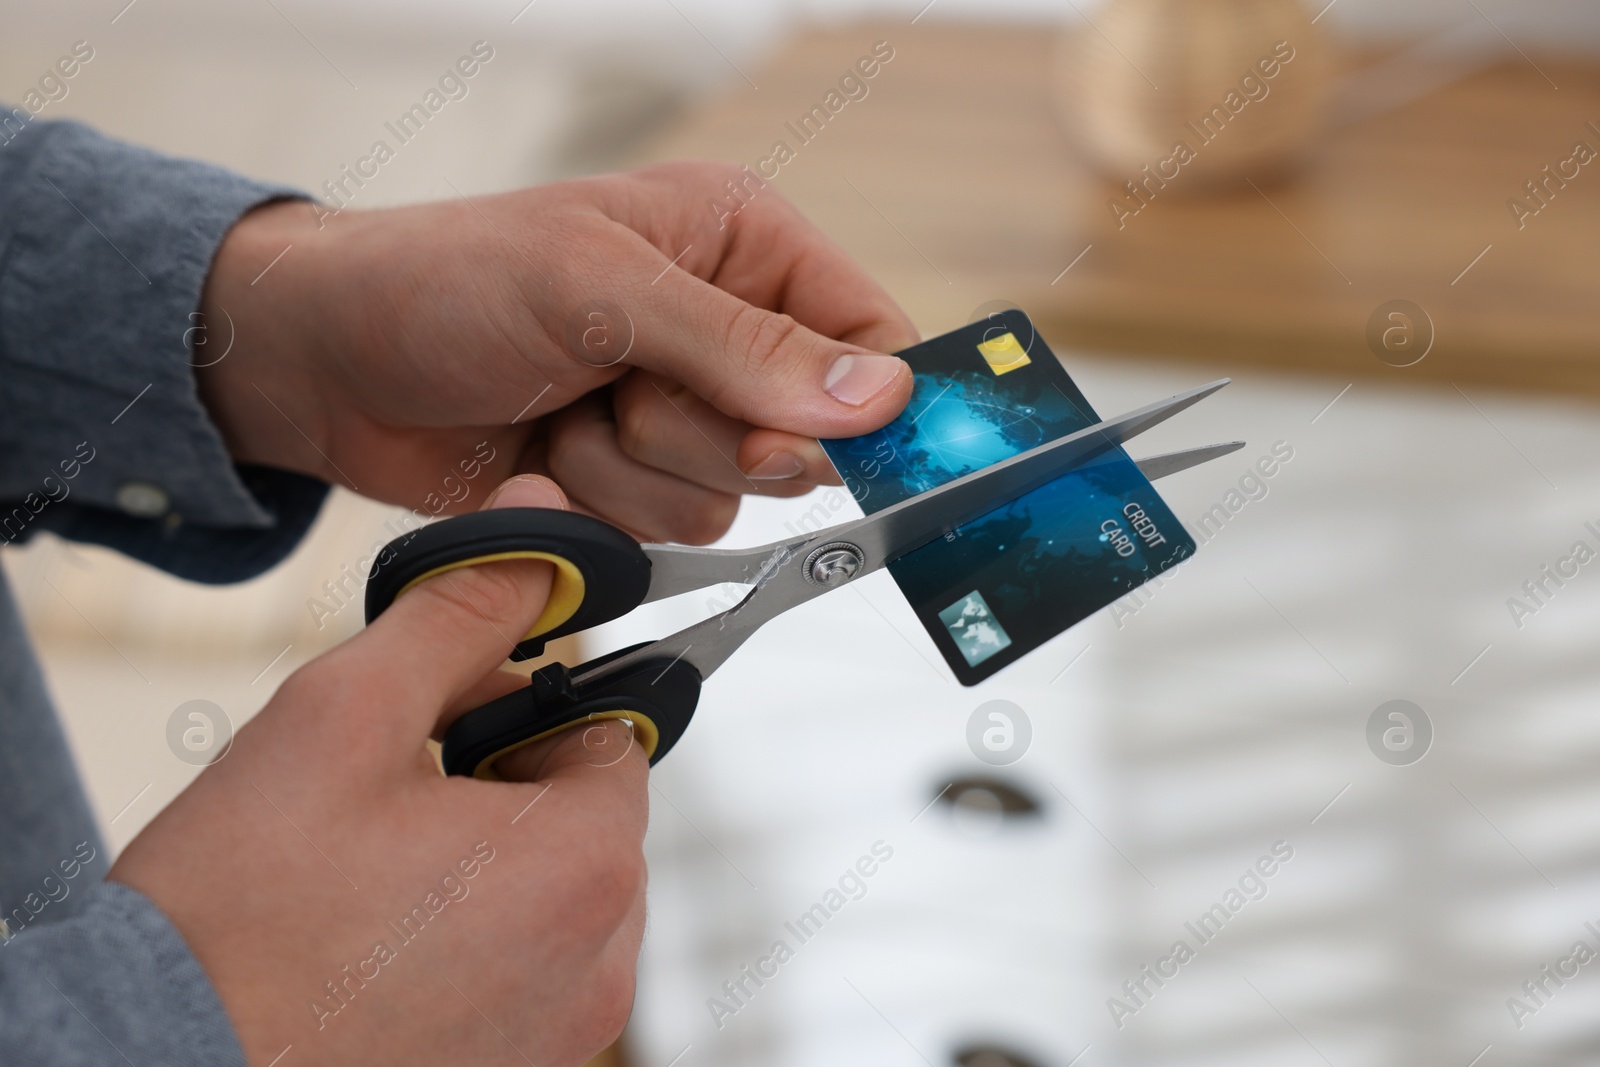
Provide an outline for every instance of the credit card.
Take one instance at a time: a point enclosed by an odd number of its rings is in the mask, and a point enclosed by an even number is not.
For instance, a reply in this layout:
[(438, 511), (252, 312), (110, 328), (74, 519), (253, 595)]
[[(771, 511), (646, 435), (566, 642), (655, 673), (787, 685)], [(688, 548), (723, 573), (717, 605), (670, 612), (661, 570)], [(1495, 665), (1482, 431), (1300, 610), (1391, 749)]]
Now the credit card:
[[(1196, 544), (1125, 451), (1119, 447), (890, 564), (888, 568), (961, 684), (976, 684), (1195, 552)], [(822, 441), (825, 451), (866, 513), (871, 514), (924, 491), (1100, 421), (1099, 417), (1022, 311), (1005, 311), (898, 353), (914, 371), (913, 396), (905, 411), (885, 428), (856, 438)]]

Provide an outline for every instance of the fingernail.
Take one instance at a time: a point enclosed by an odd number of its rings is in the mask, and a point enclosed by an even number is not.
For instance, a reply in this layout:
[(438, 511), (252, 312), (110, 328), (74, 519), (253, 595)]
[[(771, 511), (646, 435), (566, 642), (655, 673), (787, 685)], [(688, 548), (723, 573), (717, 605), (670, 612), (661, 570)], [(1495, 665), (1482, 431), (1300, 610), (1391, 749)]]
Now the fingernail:
[(745, 472), (747, 477), (754, 480), (779, 480), (791, 478), (801, 473), (805, 468), (804, 462), (796, 455), (790, 452), (780, 450), (771, 454)]
[(852, 406), (862, 406), (897, 380), (906, 365), (897, 357), (878, 354), (861, 353), (841, 355), (829, 370), (824, 382), (825, 390), (836, 399)]
[(532, 475), (516, 476), (503, 483), (494, 490), (484, 505), (485, 509), (516, 507), (559, 509), (565, 510), (567, 506), (566, 498), (559, 488), (544, 478)]

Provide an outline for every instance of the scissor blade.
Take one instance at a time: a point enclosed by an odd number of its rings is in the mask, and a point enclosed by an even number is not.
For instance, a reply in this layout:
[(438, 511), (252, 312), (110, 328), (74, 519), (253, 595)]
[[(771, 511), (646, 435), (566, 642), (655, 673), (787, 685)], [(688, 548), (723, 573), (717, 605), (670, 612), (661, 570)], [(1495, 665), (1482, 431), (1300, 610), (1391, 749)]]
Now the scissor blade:
[[(674, 545), (647, 544), (641, 547), (653, 562), (651, 586), (643, 602), (646, 603), (723, 583), (754, 584), (789, 543), (776, 543), (753, 549), (729, 550), (705, 549)], [(1246, 442), (1237, 441), (1190, 448), (1137, 460), (1140, 470), (1152, 481), (1192, 467), (1242, 448)], [(793, 543), (805, 542), (807, 535), (792, 538)]]
[(782, 553), (789, 544), (806, 542), (808, 535), (803, 534), (790, 540), (748, 549), (708, 549), (669, 544), (645, 544), (640, 547), (652, 563), (651, 582), (642, 604), (721, 584), (754, 584), (785, 558)]
[(864, 550), (867, 569), (875, 569), (1056, 479), (1074, 468), (1142, 433), (1226, 386), (1231, 380), (1225, 378), (1068, 435), (931, 489), (857, 522), (836, 528), (836, 539), (854, 542)]
[(1174, 474), (1238, 450), (1246, 445), (1245, 441), (1233, 441), (1180, 450), (1138, 460), (1137, 465), (1146, 478), (1152, 481)]
[(686, 659), (707, 679), (752, 634), (768, 620), (833, 588), (808, 577), (805, 564), (812, 554), (838, 541), (860, 547), (863, 559), (858, 574), (868, 573), (1038, 487), (1167, 419), (1230, 383), (1225, 379), (1098, 424), (929, 490), (873, 515), (792, 539), (744, 550), (706, 550), (667, 545), (643, 545), (655, 571), (648, 600), (719, 581), (740, 581), (755, 587), (740, 604), (657, 641), (580, 672), (574, 679), (583, 685), (641, 662)]

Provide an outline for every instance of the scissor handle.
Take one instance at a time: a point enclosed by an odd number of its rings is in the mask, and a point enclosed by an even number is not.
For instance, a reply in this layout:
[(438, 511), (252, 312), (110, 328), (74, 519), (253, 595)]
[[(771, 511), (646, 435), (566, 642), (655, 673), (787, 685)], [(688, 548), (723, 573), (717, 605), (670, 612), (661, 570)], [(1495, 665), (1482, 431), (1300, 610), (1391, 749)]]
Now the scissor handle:
[[(462, 567), (510, 559), (544, 559), (556, 565), (556, 575), (545, 611), (510, 656), (517, 661), (541, 655), (546, 641), (618, 618), (642, 603), (651, 583), (651, 561), (630, 536), (598, 519), (555, 509), (507, 508), (479, 512), (443, 520), (391, 541), (378, 555), (368, 581), (365, 608), (369, 623), (408, 589), (426, 579)], [(565, 664), (552, 664), (532, 674), (529, 686), (463, 714), (445, 733), (442, 758), (446, 773), (495, 780), (494, 763), (502, 755), (567, 728), (609, 719), (627, 719), (633, 739), (654, 765), (678, 740), (695, 712), (701, 683), (700, 673), (686, 660), (665, 657), (645, 660), (590, 684), (579, 683)], [(578, 668), (580, 674), (644, 645), (617, 651)]]
[(391, 541), (376, 557), (366, 588), (365, 611), (369, 624), (406, 590), (426, 579), (459, 568), (508, 559), (544, 559), (556, 565), (556, 575), (546, 609), (511, 655), (514, 660), (527, 660), (542, 654), (546, 641), (580, 631), (623, 616), (642, 603), (650, 587), (651, 562), (631, 536), (596, 518), (557, 509), (503, 508), (457, 516), (421, 528)]
[[(611, 719), (626, 719), (631, 725), (632, 743), (640, 746), (653, 767), (680, 738), (693, 715), (703, 679), (687, 660), (665, 658), (640, 661), (627, 669), (587, 685), (575, 681), (565, 664), (555, 663), (532, 674), (530, 685), (464, 714), (449, 727), (443, 739), (442, 761), (446, 774), (498, 780), (493, 764), (503, 755), (565, 729)], [(640, 648), (643, 644), (619, 650), (582, 666), (580, 673)], [(623, 757), (625, 751), (612, 755), (596, 752), (607, 764)]]

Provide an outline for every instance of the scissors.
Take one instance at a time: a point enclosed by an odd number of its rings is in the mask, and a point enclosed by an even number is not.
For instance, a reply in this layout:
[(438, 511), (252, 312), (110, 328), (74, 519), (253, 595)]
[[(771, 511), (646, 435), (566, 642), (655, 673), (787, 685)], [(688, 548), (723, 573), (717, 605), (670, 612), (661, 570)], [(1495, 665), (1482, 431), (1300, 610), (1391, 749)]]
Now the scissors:
[[(529, 685), (461, 715), (444, 735), (442, 761), (445, 773), (496, 781), (495, 761), (508, 752), (574, 726), (611, 719), (625, 720), (653, 766), (678, 742), (693, 715), (702, 685), (759, 627), (781, 614), (876, 570), (1094, 459), (1228, 385), (1225, 378), (1067, 435), (933, 488), (866, 517), (753, 548), (725, 550), (637, 542), (621, 530), (590, 516), (552, 509), (510, 508), (477, 512), (440, 521), (390, 543), (377, 557), (366, 588), (365, 613), (369, 623), (410, 587), (446, 571), (499, 560), (540, 559), (553, 563), (556, 573), (547, 607), (510, 658), (523, 661), (542, 654), (545, 642), (624, 616), (642, 604), (727, 582), (751, 587), (737, 605), (667, 637), (627, 647), (573, 667), (557, 662), (532, 673)], [(1241, 449), (1245, 442), (1235, 441), (1175, 451), (1137, 461), (1151, 481)]]

